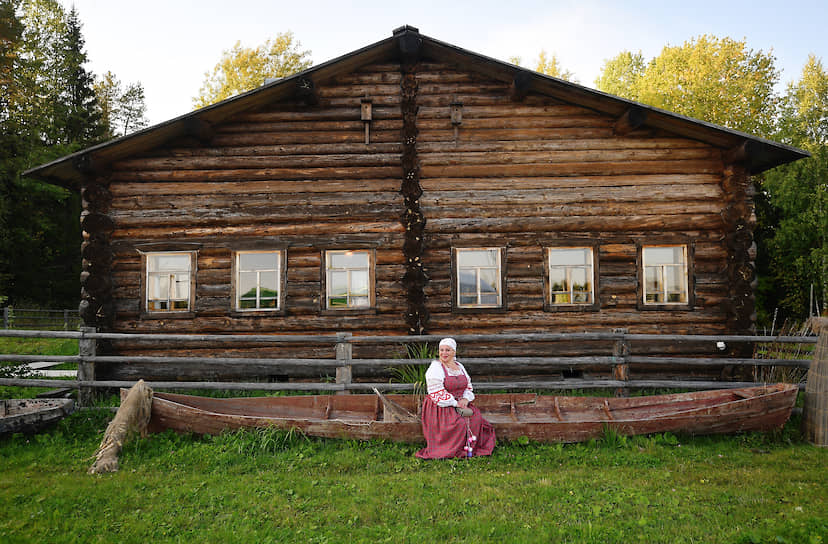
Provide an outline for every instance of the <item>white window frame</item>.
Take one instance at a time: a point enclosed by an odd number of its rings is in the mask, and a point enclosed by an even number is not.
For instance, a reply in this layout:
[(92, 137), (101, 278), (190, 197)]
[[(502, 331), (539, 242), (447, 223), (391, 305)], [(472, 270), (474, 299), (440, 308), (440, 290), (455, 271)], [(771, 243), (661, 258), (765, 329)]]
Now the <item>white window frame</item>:
[[(686, 306), (690, 304), (689, 260), (690, 256), (687, 244), (652, 244), (641, 246), (642, 303), (647, 306)], [(648, 265), (647, 258), (648, 249), (657, 249), (660, 248), (680, 248), (682, 252), (682, 258), (683, 262), (679, 263), (660, 264)], [(682, 281), (680, 294), (684, 295), (682, 301), (667, 301), (671, 293), (667, 291), (667, 270), (681, 267), (681, 275)], [(648, 295), (652, 294), (648, 289), (647, 273), (650, 268), (656, 269), (661, 287), (658, 293), (663, 299), (659, 301), (648, 301)]]
[[(596, 299), (595, 248), (591, 246), (554, 246), (545, 248), (545, 256), (548, 278), (549, 278), (547, 291), (548, 303), (551, 307), (590, 307), (595, 305)], [(588, 251), (587, 264), (552, 264), (552, 255), (557, 251), (572, 251), (579, 250)], [(589, 291), (576, 291), (571, 279), (573, 271), (579, 269), (585, 269), (589, 285)], [(552, 269), (563, 269), (569, 289), (565, 291), (553, 291)], [(575, 302), (575, 294), (587, 292), (588, 300), (583, 302)], [(569, 296), (570, 302), (555, 302), (555, 296), (559, 294), (565, 294)]]
[[(369, 249), (355, 249), (351, 250), (325, 250), (323, 255), (325, 271), (325, 295), (324, 306), (325, 310), (338, 311), (369, 310), (373, 309), (375, 304), (374, 273), (374, 265), (375, 261), (374, 252)], [(364, 254), (367, 258), (367, 265), (363, 267), (343, 267), (334, 269), (331, 265), (331, 257), (338, 254)], [(345, 272), (347, 276), (347, 290), (344, 295), (347, 304), (340, 306), (331, 304), (332, 298), (340, 298), (342, 294), (334, 296), (331, 291), (333, 284), (331, 275), (335, 272)], [(353, 290), (352, 280), (353, 272), (365, 272), (368, 278), (367, 293), (363, 294)], [(364, 299), (367, 298), (367, 304), (357, 305), (351, 303), (352, 299)]]
[[(167, 251), (165, 252), (150, 252), (144, 253), (144, 306), (147, 313), (164, 313), (187, 312), (193, 311), (194, 283), (195, 253), (190, 251)], [(163, 257), (170, 257), (177, 256), (186, 257), (187, 267), (179, 270), (157, 271), (151, 271), (154, 260)], [(167, 298), (151, 298), (151, 292), (156, 279), (160, 280), (161, 276), (167, 276)], [(176, 293), (173, 289), (181, 281), (178, 276), (187, 276), (187, 287), (184, 293)], [(186, 308), (174, 308), (175, 304), (186, 301)], [(167, 308), (153, 308), (154, 304), (163, 303), (167, 303)], [(179, 295), (186, 295), (185, 298)]]
[[(234, 257), (234, 311), (245, 312), (281, 311), (282, 307), (282, 302), (284, 287), (283, 281), (284, 267), (284, 250), (256, 250), (254, 251), (236, 251)], [(255, 308), (242, 308), (243, 293), (241, 291), (242, 273), (255, 272), (257, 276), (255, 288), (256, 292), (255, 299)], [(264, 268), (242, 269), (242, 256), (251, 254), (261, 254), (276, 255), (276, 268)], [(275, 297), (264, 297), (265, 300), (275, 300), (276, 306), (272, 307), (268, 306), (262, 307), (262, 297), (261, 293), (262, 285), (261, 276), (265, 273), (275, 273), (275, 277), (277, 293)]]
[[(497, 247), (476, 247), (472, 248), (453, 248), (455, 267), (454, 275), (455, 293), (454, 299), (457, 309), (471, 309), (484, 308), (491, 309), (504, 307), (503, 270), (503, 248)], [(494, 270), (497, 280), (497, 304), (485, 304), (480, 301), (483, 296), (491, 296), (491, 293), (484, 292), (480, 289), (481, 275), (482, 270)], [(461, 266), (461, 254), (475, 252), (484, 251), (495, 252), (496, 258), (496, 266)], [(475, 293), (465, 293), (461, 291), (461, 272), (472, 270), (475, 276)], [(477, 303), (470, 304), (461, 302), (463, 296), (476, 296)]]

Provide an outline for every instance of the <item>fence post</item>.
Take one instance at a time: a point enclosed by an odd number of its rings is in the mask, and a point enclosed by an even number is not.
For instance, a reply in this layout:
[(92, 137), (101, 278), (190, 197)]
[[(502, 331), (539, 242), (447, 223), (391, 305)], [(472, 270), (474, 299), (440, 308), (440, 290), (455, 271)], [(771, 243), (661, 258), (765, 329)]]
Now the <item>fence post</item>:
[[(93, 358), (96, 354), (96, 339), (86, 338), (86, 334), (96, 332), (95, 327), (81, 327), (81, 336), (79, 340), (79, 358), (77, 377), (80, 382), (95, 381), (95, 370), (94, 361), (85, 360), (88, 358)], [(81, 406), (88, 406), (92, 404), (94, 388), (81, 386), (79, 387), (78, 404)]]
[[(353, 335), (350, 333), (337, 333), (336, 358), (339, 364), (336, 369), (336, 383), (345, 385), (346, 387), (351, 384), (352, 378), (352, 367), (351, 363), (353, 346), (349, 340)], [(349, 390), (338, 391), (337, 394), (350, 394)]]
[(63, 330), (68, 332), (69, 328), (69, 310), (65, 309), (63, 310), (64, 324)]
[[(613, 357), (612, 376), (614, 380), (625, 381), (629, 381), (629, 365), (625, 362), (630, 353), (629, 343), (625, 336), (629, 330), (623, 328), (621, 329), (614, 329), (613, 332), (622, 335), (616, 341), (613, 347)], [(616, 388), (615, 397), (625, 397), (629, 395), (629, 390), (625, 387)]]
[(9, 308), (8, 306), (3, 308), (3, 313), (4, 329), (9, 329), (10, 327), (10, 306)]

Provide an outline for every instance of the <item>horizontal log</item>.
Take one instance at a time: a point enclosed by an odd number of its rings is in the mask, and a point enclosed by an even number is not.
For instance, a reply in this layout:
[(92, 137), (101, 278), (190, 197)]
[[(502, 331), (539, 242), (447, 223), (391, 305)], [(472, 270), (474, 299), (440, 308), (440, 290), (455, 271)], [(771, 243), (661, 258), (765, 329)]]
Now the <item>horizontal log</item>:
[(144, 195), (179, 195), (218, 194), (231, 195), (262, 194), (330, 193), (351, 192), (355, 193), (376, 192), (398, 192), (400, 188), (400, 177), (387, 178), (378, 177), (359, 180), (354, 179), (326, 180), (311, 179), (307, 180), (277, 180), (241, 182), (225, 181), (218, 183), (201, 183), (189, 181), (181, 183), (158, 182), (154, 183), (141, 183), (120, 182), (113, 186), (113, 193), (120, 198), (132, 198)]
[(261, 168), (239, 169), (205, 170), (177, 170), (120, 172), (113, 174), (113, 181), (183, 182), (190, 181), (200, 182), (273, 180), (281, 179), (292, 180), (358, 179), (359, 177), (378, 178), (402, 178), (402, 166), (379, 166), (367, 168), (355, 167), (284, 168)]
[(461, 165), (469, 165), (536, 164), (581, 162), (647, 161), (706, 160), (716, 160), (716, 152), (703, 148), (683, 149), (586, 149), (536, 152), (522, 151), (508, 151), (500, 152), (492, 151), (470, 152), (461, 153), (454, 150), (447, 152), (420, 153), (419, 158), (422, 166)]
[(651, 174), (659, 173), (670, 174), (704, 173), (713, 174), (720, 171), (721, 165), (714, 161), (696, 160), (678, 160), (669, 162), (651, 161), (643, 161), (568, 163), (536, 164), (526, 165), (468, 165), (434, 166), (423, 165), (419, 173), (423, 178), (452, 176), (457, 177), (549, 176), (586, 175), (602, 175)]
[[(681, 202), (696, 200), (717, 200), (721, 193), (717, 187), (704, 185), (658, 187), (639, 187), (633, 186), (613, 187), (560, 188), (554, 192), (540, 189), (508, 189), (470, 190), (466, 188), (445, 186), (440, 190), (427, 190), (420, 199), (421, 206), (426, 207), (430, 205), (437, 206), (460, 204), (472, 205), (476, 208), (484, 204), (516, 205), (588, 202), (602, 203), (606, 201), (621, 202), (659, 201), (664, 202), (678, 201), (678, 207)], [(720, 204), (717, 208), (717, 214), (721, 209)]]
[(559, 217), (554, 222), (542, 217), (525, 218), (436, 218), (428, 221), (429, 230), (433, 235), (466, 232), (481, 232), (502, 233), (531, 231), (536, 232), (580, 232), (585, 233), (600, 230), (616, 232), (638, 232), (655, 231), (680, 232), (690, 228), (716, 230), (721, 228), (721, 218), (716, 214), (678, 214), (670, 216), (653, 216), (641, 215), (618, 217), (575, 216)]
[(400, 161), (399, 153), (352, 153), (348, 154), (300, 155), (214, 156), (207, 156), (146, 158), (123, 161), (117, 164), (118, 171), (129, 177), (129, 172), (140, 171), (156, 171), (201, 170), (212, 169), (216, 170), (237, 169), (284, 168), (291, 167), (318, 167), (356, 166), (365, 167), (398, 165)]
[[(338, 234), (361, 233), (399, 233), (403, 231), (402, 225), (397, 221), (390, 222), (319, 222), (298, 224), (241, 226), (209, 226), (177, 229), (176, 235), (180, 237), (207, 237), (231, 235), (239, 235), (263, 237), (292, 235), (327, 234), (331, 236)], [(113, 232), (113, 239), (169, 239), (169, 230), (161, 228), (136, 228), (117, 229)]]

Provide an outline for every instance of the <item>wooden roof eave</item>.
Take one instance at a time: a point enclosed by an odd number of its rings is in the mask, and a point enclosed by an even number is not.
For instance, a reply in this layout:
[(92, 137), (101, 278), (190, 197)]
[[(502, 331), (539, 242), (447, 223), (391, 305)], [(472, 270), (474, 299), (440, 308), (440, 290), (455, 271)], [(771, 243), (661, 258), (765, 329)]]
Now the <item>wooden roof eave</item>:
[(107, 166), (113, 162), (162, 145), (168, 141), (191, 134), (195, 125), (203, 124), (214, 125), (234, 115), (263, 105), (295, 96), (297, 83), (304, 79), (321, 82), (371, 63), (391, 59), (398, 55), (394, 36), (308, 69), (200, 109), (135, 132), (85, 149), (25, 171), (22, 175), (41, 179), (71, 189), (78, 189), (86, 177), (105, 170)]
[(749, 150), (744, 161), (750, 171), (754, 173), (808, 156), (807, 152), (789, 146), (608, 94), (570, 82), (526, 69), (421, 35), (412, 26), (395, 29), (393, 36), (306, 70), (198, 110), (120, 138), (94, 146), (26, 171), (24, 175), (43, 179), (68, 188), (77, 189), (86, 176), (104, 171), (110, 163), (161, 145), (170, 140), (197, 132), (201, 126), (216, 124), (231, 116), (266, 104), (296, 96), (296, 85), (303, 79), (309, 79), (316, 84), (371, 63), (400, 58), (399, 39), (415, 37), (420, 57), (448, 62), (502, 81), (515, 82), (518, 77), (525, 92), (534, 92), (618, 118), (634, 107), (646, 113), (645, 125), (716, 146), (727, 152), (749, 143)]
[(432, 38), (423, 38), (423, 56), (447, 61), (501, 81), (514, 82), (519, 73), (528, 76), (523, 85), (529, 85), (525, 92), (534, 92), (618, 118), (631, 109), (640, 109), (646, 113), (645, 125), (710, 144), (726, 152), (749, 143), (749, 151), (745, 161), (750, 173), (758, 173), (773, 167), (810, 156), (806, 151), (739, 131), (612, 95), (574, 83), (530, 70), (467, 50)]

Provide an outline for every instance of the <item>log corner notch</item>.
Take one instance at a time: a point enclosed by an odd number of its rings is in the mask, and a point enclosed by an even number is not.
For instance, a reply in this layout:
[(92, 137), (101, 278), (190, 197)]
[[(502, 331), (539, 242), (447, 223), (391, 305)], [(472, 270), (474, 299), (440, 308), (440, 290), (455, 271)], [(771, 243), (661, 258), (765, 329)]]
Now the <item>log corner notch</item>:
[(532, 76), (527, 72), (523, 70), (515, 72), (510, 90), (510, 99), (515, 102), (521, 102), (528, 94), (531, 86)]
[(753, 231), (755, 224), (754, 204), (751, 193), (750, 175), (745, 167), (740, 165), (732, 165), (725, 168), (722, 183), (725, 194), (725, 206), (722, 212), (722, 218), (727, 234), (725, 240), (728, 257), (727, 267), (729, 286), (729, 310), (728, 327), (736, 333), (753, 333), (755, 326), (755, 310), (754, 293), (757, 283), (753, 258), (755, 251)]
[(617, 136), (624, 136), (639, 128), (645, 123), (648, 114), (646, 110), (638, 106), (631, 106), (617, 120), (613, 128), (613, 134)]
[(416, 63), (421, 53), (422, 41), (418, 28), (409, 25), (405, 25), (397, 28), (393, 32), (393, 36), (396, 40), (398, 50), (401, 56), (403, 63)]
[(307, 106), (314, 106), (319, 104), (319, 96), (313, 80), (307, 77), (301, 77), (296, 83), (295, 96)]

